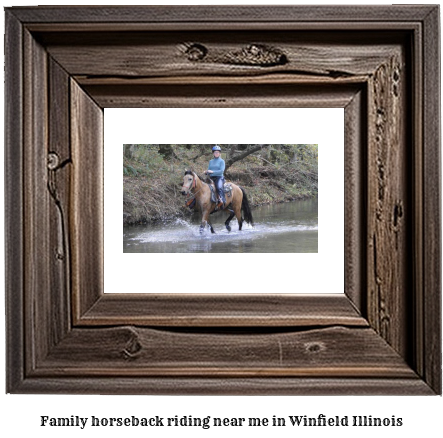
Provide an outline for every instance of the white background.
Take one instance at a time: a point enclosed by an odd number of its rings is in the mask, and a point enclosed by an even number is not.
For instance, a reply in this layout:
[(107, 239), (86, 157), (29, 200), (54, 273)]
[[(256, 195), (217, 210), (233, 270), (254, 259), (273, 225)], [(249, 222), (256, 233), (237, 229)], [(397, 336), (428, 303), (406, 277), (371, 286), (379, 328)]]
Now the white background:
[[(126, 430), (106, 428), (101, 430), (87, 429), (81, 431), (76, 428), (69, 429), (47, 428), (39, 427), (39, 415), (63, 416), (78, 415), (88, 417), (92, 415), (112, 417), (133, 415), (140, 416), (160, 415), (229, 416), (254, 416), (265, 417), (295, 415), (316, 415), (323, 413), (330, 415), (362, 415), (403, 417), (404, 427), (376, 428), (351, 428), (273, 429), (211, 429), (207, 431), (197, 428), (188, 429), (182, 428), (174, 432), (179, 433), (181, 437), (212, 436), (225, 437), (228, 432), (232, 437), (241, 436), (267, 437), (271, 434), (276, 437), (356, 437), (370, 437), (403, 438), (407, 436), (440, 436), (443, 430), (442, 423), (443, 402), (441, 397), (242, 397), (202, 397), (180, 396), (172, 397), (130, 396), (0, 395), (0, 432), (4, 437), (22, 436), (45, 437), (70, 437), (121, 436), (126, 432), (129, 436), (152, 437), (171, 436), (171, 429), (158, 430), (130, 429)], [(0, 392), (4, 391), (4, 359), (0, 366)], [(4, 300), (1, 300), (0, 327), (4, 331)], [(34, 3), (27, 1), (11, 1), (2, 5), (29, 5)], [(270, 1), (242, 0), (241, 4), (248, 4), (270, 3)], [(0, 338), (0, 356), (5, 358), (3, 334)], [(382, 1), (365, 1), (366, 4), (390, 4)], [(300, 4), (338, 3), (336, 2), (310, 2), (306, 0)], [(356, 1), (340, 0), (340, 4), (356, 4)], [(113, 4), (110, 0), (98, 1), (94, 4)], [(45, 4), (71, 4), (59, 1), (52, 2), (46, 1)], [(0, 266), (2, 279), (4, 279), (4, 267), (3, 262)], [(279, 4), (294, 4), (298, 3), (279, 0)], [(0, 175), (0, 187), (3, 191), (3, 175)], [(147, 4), (149, 3), (134, 1), (130, 4)], [(5, 235), (0, 232), (0, 240)], [(155, 2), (162, 5), (167, 2)], [(230, 0), (225, 4), (233, 4)], [(1, 173), (4, 165), (0, 165)]]
[[(194, 266), (223, 266), (228, 260), (231, 267), (230, 284), (239, 285), (241, 292), (266, 293), (344, 293), (344, 184), (343, 180), (344, 110), (340, 108), (325, 109), (273, 108), (165, 108), (161, 109), (105, 109), (105, 185), (105, 252), (105, 293), (128, 292), (145, 292), (168, 293), (175, 292), (206, 293), (205, 288), (183, 288), (183, 279), (188, 278)], [(228, 254), (153, 254), (123, 254), (122, 243), (122, 147), (123, 143), (134, 144), (140, 143), (255, 144), (315, 143), (319, 145), (319, 244), (318, 253), (308, 254)], [(213, 269), (199, 270), (199, 285), (213, 284), (214, 277)], [(211, 293), (226, 293), (225, 288), (211, 289)], [(178, 184), (182, 181), (184, 172), (180, 171), (176, 177)], [(199, 130), (188, 129), (198, 121)], [(243, 287), (246, 272), (248, 288)]]

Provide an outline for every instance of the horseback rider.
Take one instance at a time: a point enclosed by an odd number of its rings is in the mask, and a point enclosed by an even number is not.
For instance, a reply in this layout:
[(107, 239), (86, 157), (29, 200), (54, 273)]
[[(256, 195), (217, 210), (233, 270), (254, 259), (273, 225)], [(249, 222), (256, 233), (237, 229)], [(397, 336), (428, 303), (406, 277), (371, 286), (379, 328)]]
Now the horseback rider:
[(225, 182), (224, 177), (225, 163), (221, 156), (221, 150), (220, 146), (216, 145), (212, 148), (213, 156), (214, 158), (210, 160), (208, 168), (205, 172), (205, 174), (209, 175), (214, 184), (219, 196), (220, 200), (221, 200), (217, 206), (218, 209), (222, 209), (226, 207), (226, 200), (223, 187)]

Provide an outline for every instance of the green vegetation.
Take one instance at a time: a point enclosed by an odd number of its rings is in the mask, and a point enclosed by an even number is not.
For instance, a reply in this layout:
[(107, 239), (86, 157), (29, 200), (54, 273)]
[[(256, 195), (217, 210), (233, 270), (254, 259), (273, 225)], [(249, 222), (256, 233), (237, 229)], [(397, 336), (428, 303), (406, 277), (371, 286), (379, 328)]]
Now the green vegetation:
[[(124, 225), (133, 224), (189, 215), (190, 211), (184, 206), (185, 200), (180, 193), (185, 169), (192, 169), (204, 180), (204, 172), (212, 155), (211, 149), (213, 145), (155, 145), (127, 144), (123, 146), (124, 210)], [(251, 203), (254, 206), (272, 203), (286, 202), (318, 195), (318, 145), (313, 144), (245, 145), (222, 144), (222, 157), (226, 163), (225, 179), (243, 186)]]

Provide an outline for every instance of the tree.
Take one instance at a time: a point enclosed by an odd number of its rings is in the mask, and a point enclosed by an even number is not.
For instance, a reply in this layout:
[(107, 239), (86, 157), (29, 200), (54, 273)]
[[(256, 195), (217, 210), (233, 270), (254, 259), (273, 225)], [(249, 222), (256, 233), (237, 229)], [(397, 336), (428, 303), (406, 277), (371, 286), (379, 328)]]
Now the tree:
[(208, 148), (206, 144), (202, 145), (195, 145), (198, 151), (197, 155), (196, 155), (190, 159), (194, 162), (197, 161), (197, 160), (208, 152)]
[(169, 145), (163, 144), (165, 145), (158, 145), (159, 149), (159, 153), (166, 159), (177, 158), (173, 148), (173, 145)]
[[(239, 161), (256, 152), (264, 148), (268, 148), (270, 145), (259, 144), (261, 145), (231, 145), (230, 152), (233, 151), (235, 155), (230, 156), (226, 161), (226, 165), (225, 170), (226, 172), (234, 163)], [(237, 151), (239, 148), (240, 152)]]
[(133, 157), (134, 147), (137, 145), (133, 144), (124, 144), (124, 156), (128, 159), (132, 159)]

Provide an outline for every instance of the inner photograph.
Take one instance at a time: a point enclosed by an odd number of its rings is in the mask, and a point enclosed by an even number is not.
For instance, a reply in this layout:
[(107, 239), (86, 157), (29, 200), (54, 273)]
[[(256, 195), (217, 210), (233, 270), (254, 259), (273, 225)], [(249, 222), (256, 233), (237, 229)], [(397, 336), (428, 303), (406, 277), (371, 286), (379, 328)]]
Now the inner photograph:
[(318, 253), (318, 197), (319, 193), (318, 144), (123, 144), (123, 253)]

